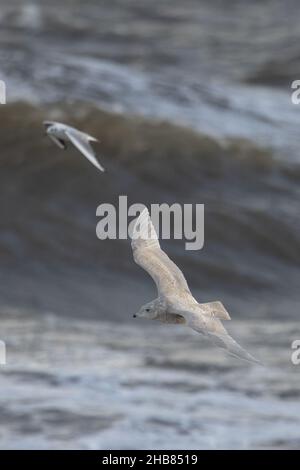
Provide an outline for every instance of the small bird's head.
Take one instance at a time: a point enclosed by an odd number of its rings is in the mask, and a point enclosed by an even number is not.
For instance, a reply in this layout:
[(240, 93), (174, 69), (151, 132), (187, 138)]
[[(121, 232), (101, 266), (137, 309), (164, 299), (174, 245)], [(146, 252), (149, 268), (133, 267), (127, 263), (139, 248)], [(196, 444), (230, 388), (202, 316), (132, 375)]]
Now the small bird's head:
[(53, 122), (49, 121), (44, 121), (43, 124), (45, 128), (45, 131), (46, 135), (52, 134), (54, 129), (55, 125)]
[(160, 310), (158, 303), (155, 299), (154, 301), (148, 303), (141, 307), (139, 311), (135, 314), (132, 316), (135, 318), (142, 318), (150, 320), (155, 320), (159, 314)]

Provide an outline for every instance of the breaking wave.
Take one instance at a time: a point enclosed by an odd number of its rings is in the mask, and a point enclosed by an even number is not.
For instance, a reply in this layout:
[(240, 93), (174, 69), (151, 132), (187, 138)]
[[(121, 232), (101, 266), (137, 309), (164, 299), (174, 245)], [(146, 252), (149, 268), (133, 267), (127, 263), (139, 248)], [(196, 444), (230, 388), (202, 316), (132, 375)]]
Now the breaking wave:
[[(198, 252), (185, 252), (182, 242), (172, 241), (165, 248), (183, 268), (189, 281), (208, 297), (220, 291), (234, 300), (238, 297), (253, 296), (257, 299), (270, 290), (276, 295), (287, 288), (293, 298), (298, 288), (295, 273), (300, 261), (299, 214), (296, 202), (299, 191), (299, 167), (273, 157), (271, 152), (245, 140), (218, 140), (170, 123), (154, 121), (139, 117), (115, 114), (79, 103), (63, 107), (58, 105), (39, 107), (20, 102), (0, 108), (1, 126), (0, 130), (1, 152), (0, 163), (1, 209), (0, 257), (2, 268), (2, 294), (7, 301), (12, 298), (15, 286), (9, 275), (10, 269), (17, 273), (41, 284), (32, 295), (28, 286), (21, 291), (20, 298), (32, 303), (49, 302), (49, 286), (55, 284), (55, 295), (51, 295), (50, 306), (56, 298), (59, 308), (64, 309), (59, 280), (67, 271), (72, 291), (76, 285), (82, 298), (82, 276), (94, 290), (85, 294), (84, 300), (94, 312), (97, 305), (98, 288), (94, 276), (96, 272), (104, 277), (126, 275), (133, 279), (139, 274), (132, 260), (128, 241), (99, 241), (95, 236), (96, 208), (102, 202), (118, 203), (118, 195), (128, 194), (128, 203), (141, 202), (146, 204), (166, 202), (197, 203), (205, 204), (205, 250)], [(98, 137), (101, 141), (97, 148), (101, 160), (109, 172), (102, 176), (72, 147), (64, 154), (43, 136), (43, 119), (54, 119), (70, 123)], [(74, 311), (74, 298), (64, 308)]]

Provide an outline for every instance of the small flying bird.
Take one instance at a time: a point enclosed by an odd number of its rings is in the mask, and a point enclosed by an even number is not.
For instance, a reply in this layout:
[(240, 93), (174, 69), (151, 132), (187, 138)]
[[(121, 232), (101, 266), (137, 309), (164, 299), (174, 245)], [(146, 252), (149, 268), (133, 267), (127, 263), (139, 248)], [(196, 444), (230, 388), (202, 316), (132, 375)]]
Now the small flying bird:
[(46, 129), (46, 133), (55, 144), (60, 148), (65, 150), (67, 147), (67, 142), (71, 142), (89, 161), (101, 171), (106, 171), (103, 167), (98, 161), (95, 153), (90, 143), (92, 141), (97, 141), (99, 140), (93, 137), (70, 126), (61, 123), (50, 121), (44, 121), (43, 123)]
[(160, 247), (157, 235), (146, 207), (134, 223), (131, 243), (135, 262), (149, 273), (156, 284), (159, 296), (154, 300), (146, 304), (133, 316), (150, 320), (157, 320), (164, 323), (181, 324), (189, 327), (208, 338), (217, 346), (222, 348), (235, 357), (256, 363), (261, 363), (246, 351), (229, 335), (220, 320), (230, 320), (230, 316), (221, 302), (217, 301), (206, 303), (198, 303), (191, 293), (186, 280), (182, 272)]

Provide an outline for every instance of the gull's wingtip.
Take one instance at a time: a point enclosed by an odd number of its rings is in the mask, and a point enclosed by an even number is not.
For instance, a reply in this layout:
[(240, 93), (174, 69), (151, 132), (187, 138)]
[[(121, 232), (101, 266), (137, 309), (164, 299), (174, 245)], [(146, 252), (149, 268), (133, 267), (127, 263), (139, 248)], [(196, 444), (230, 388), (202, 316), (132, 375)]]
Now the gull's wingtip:
[(245, 361), (254, 364), (264, 366), (261, 362), (249, 353), (242, 347), (228, 334), (217, 334), (208, 333), (208, 335), (212, 341), (216, 346), (220, 347), (226, 351), (230, 355), (234, 357)]
[(132, 240), (132, 245), (133, 249), (143, 246), (149, 248), (154, 246), (159, 247), (159, 244), (157, 234), (151, 220), (149, 212), (146, 205), (138, 217), (135, 219), (133, 228), (132, 232), (130, 236)]
[(149, 212), (147, 207), (145, 206), (144, 208), (137, 219), (138, 220), (136, 221), (141, 220), (145, 218), (150, 218)]
[(135, 230), (137, 226), (141, 224), (141, 222), (145, 221), (146, 218), (150, 218), (149, 216), (149, 212), (146, 206), (145, 206), (143, 210), (140, 213), (138, 217), (136, 217), (134, 224), (134, 230)]
[(249, 353), (237, 343), (236, 344), (233, 349), (229, 348), (227, 349), (228, 353), (234, 357), (247, 362), (250, 363), (262, 366), (264, 365), (257, 359)]
[(251, 361), (249, 362), (251, 362), (262, 367), (265, 367), (265, 364), (261, 361), (255, 358), (254, 356), (250, 355), (251, 357)]
[(257, 365), (264, 366), (264, 364), (253, 356), (251, 354), (247, 353), (247, 356), (235, 356), (242, 360), (247, 361), (245, 362), (251, 363)]

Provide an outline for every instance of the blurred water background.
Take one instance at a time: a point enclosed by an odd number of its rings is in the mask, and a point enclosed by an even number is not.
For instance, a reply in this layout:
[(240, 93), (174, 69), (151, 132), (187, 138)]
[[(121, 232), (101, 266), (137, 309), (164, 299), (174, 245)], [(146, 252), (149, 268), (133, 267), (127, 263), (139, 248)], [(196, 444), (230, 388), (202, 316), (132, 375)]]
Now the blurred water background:
[[(299, 368), (291, 363), (291, 342), (299, 337), (300, 192), (299, 108), (291, 102), (291, 81), (300, 78), (298, 2), (269, 1), (168, 0), (44, 1), (1, 0), (0, 21), (0, 78), (7, 83), (7, 104), (0, 106), (0, 338), (6, 342), (8, 364), (0, 370), (0, 448), (175, 448), (300, 448)], [(225, 325), (234, 336), (266, 365), (262, 367), (240, 363), (205, 343), (197, 334), (178, 327), (135, 322), (131, 317), (142, 304), (156, 296), (152, 280), (133, 263), (129, 241), (99, 241), (96, 237), (96, 207), (103, 202), (117, 203), (119, 194), (128, 194), (129, 203), (205, 203), (205, 247), (200, 252), (184, 251), (184, 241), (162, 241), (162, 246), (181, 267), (198, 301), (223, 300), (233, 319)], [(56, 119), (79, 127), (102, 140), (97, 149), (108, 172), (102, 176), (72, 148), (63, 154), (43, 136), (42, 119)]]

